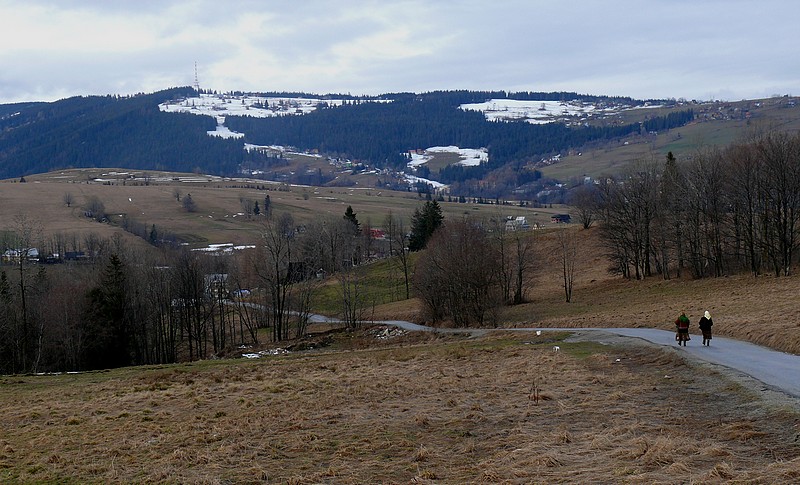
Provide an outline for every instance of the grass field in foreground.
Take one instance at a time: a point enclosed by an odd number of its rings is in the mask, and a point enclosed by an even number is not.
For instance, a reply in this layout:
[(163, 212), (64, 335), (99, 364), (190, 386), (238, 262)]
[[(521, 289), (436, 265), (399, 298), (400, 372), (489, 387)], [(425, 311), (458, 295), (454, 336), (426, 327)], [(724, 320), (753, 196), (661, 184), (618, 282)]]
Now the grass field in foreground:
[(478, 339), (409, 334), (382, 341), (370, 333), (340, 335), (332, 347), (350, 352), (322, 351), (250, 361), (215, 361), (74, 375), (1, 377), (0, 403), (0, 480), (6, 483), (56, 482), (63, 483), (159, 482), (164, 483), (533, 483), (668, 483), (741, 481), (751, 483), (787, 483), (800, 481), (800, 449), (796, 441), (797, 410), (767, 407), (746, 389), (707, 369), (688, 364), (673, 350), (562, 342), (559, 335), (491, 335)]

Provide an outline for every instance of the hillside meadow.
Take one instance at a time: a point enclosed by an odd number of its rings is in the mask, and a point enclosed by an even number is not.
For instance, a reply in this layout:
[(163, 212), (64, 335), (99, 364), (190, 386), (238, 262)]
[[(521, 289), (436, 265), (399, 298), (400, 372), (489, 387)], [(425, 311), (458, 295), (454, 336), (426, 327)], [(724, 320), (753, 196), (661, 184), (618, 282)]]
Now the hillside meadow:
[[(800, 292), (800, 279), (797, 275), (777, 277), (769, 274), (754, 276), (746, 273), (717, 278), (692, 279), (686, 271), (680, 278), (673, 276), (669, 281), (657, 276), (641, 280), (627, 280), (608, 272), (609, 264), (597, 227), (584, 230), (572, 225), (531, 232), (530, 237), (534, 238), (535, 256), (527, 293), (527, 303), (506, 307), (501, 311), (499, 325), (506, 327), (639, 327), (674, 330), (674, 320), (684, 311), (691, 318), (691, 334), (699, 334), (697, 324), (704, 311), (710, 311), (714, 321), (714, 334), (752, 342), (781, 351), (800, 354), (800, 309), (797, 305), (797, 296)], [(561, 255), (557, 234), (559, 230), (574, 231), (578, 246), (573, 294), (569, 304), (565, 300)], [(419, 321), (419, 301), (413, 299), (379, 306), (370, 314), (374, 320), (401, 319)]]
[(800, 449), (797, 443), (798, 408), (789, 401), (782, 405), (768, 404), (745, 386), (726, 379), (711, 368), (687, 362), (675, 350), (629, 344), (605, 346), (590, 342), (564, 342), (565, 334), (490, 334), (481, 338), (394, 333), (387, 340), (380, 328), (334, 335), (323, 349), (255, 360), (222, 360), (79, 374), (0, 377), (0, 479), (5, 483), (494, 483), (788, 483), (800, 480)]
[[(65, 232), (84, 234), (93, 232), (104, 238), (122, 232), (118, 227), (123, 215), (146, 225), (168, 230), (193, 247), (219, 243), (254, 244), (263, 228), (264, 217), (246, 217), (240, 200), (245, 199), (263, 206), (265, 197), (269, 196), (273, 213), (290, 212), (299, 225), (327, 216), (342, 217), (348, 205), (352, 206), (361, 224), (379, 228), (389, 212), (404, 218), (409, 228), (411, 214), (426, 201), (416, 193), (384, 190), (356, 185), (352, 187), (318, 187), (289, 185), (255, 180), (222, 178), (216, 176), (106, 169), (74, 169), (25, 177), (25, 184), (15, 180), (0, 181), (0, 202), (3, 206), (0, 230), (12, 228), (14, 215), (24, 214), (38, 225), (44, 235)], [(513, 203), (504, 205), (446, 202), (439, 202), (446, 219), (465, 216), (488, 217), (525, 216), (530, 223), (548, 224), (553, 214), (565, 211), (563, 207), (533, 209)], [(110, 223), (102, 224), (84, 216), (86, 200), (94, 196), (103, 202)], [(195, 212), (187, 212), (174, 194), (178, 191), (183, 199), (189, 193), (198, 208)], [(70, 208), (63, 202), (66, 193), (72, 194), (74, 202)], [(138, 238), (124, 234), (133, 240)]]
[[(682, 127), (662, 132), (630, 137), (563, 153), (559, 163), (539, 168), (544, 176), (564, 181), (585, 176), (599, 177), (616, 174), (635, 161), (664, 160), (670, 150), (680, 160), (690, 159), (697, 151), (717, 147), (723, 147), (736, 142), (744, 141), (755, 134), (771, 132), (797, 132), (800, 128), (800, 107), (796, 98), (776, 97), (762, 100), (747, 100), (735, 102), (722, 102), (685, 106), (693, 109), (697, 120)], [(642, 121), (651, 116), (665, 116), (671, 109), (650, 108), (620, 112), (620, 122), (630, 123)]]

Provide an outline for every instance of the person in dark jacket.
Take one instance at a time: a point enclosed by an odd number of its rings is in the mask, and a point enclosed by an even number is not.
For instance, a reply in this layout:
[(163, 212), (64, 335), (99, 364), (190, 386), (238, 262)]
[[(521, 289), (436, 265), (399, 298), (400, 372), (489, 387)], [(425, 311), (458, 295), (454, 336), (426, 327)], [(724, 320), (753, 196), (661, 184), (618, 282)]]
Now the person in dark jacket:
[(679, 347), (681, 344), (686, 347), (686, 342), (690, 340), (689, 331), (689, 326), (690, 322), (688, 318), (685, 313), (681, 313), (680, 317), (675, 321), (676, 328), (677, 332), (676, 337)]
[(699, 327), (702, 332), (703, 340), (703, 345), (710, 346), (710, 341), (712, 338), (712, 330), (713, 322), (709, 311), (705, 311), (704, 316), (700, 319), (699, 323)]

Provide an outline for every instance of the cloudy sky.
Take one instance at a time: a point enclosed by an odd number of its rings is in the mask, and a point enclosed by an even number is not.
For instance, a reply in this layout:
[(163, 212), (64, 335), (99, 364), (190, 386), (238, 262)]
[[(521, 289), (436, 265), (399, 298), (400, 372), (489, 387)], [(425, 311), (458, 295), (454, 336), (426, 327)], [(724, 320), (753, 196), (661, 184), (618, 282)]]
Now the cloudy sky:
[(434, 0), (279, 0), (0, 0), (0, 103), (40, 100), (49, 101), (75, 95), (144, 93), (194, 83), (196, 62), (200, 87), (224, 91), (299, 91), (315, 93), (381, 94), (386, 92), (464, 89), (487, 90), (575, 91), (581, 93), (629, 96), (637, 98), (738, 99), (767, 97), (776, 94), (800, 95), (800, 40), (797, 34), (800, 3), (793, 0), (466, 0), (462, 1)]

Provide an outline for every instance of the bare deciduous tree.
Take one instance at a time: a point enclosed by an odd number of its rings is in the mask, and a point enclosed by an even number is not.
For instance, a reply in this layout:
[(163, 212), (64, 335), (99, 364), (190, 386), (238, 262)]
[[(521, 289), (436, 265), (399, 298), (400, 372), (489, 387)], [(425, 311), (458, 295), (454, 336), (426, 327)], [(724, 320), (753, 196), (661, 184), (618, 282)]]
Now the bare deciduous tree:
[(414, 286), (424, 305), (429, 318), (433, 320), (450, 318), (456, 326), (462, 327), (474, 325), (496, 324), (497, 310), (502, 303), (502, 294), (498, 279), (496, 254), (486, 230), (479, 222), (468, 219), (450, 222), (436, 231), (418, 262), (414, 277)]
[(559, 246), (562, 271), (563, 285), (565, 292), (565, 302), (571, 303), (574, 285), (577, 255), (578, 248), (577, 239), (573, 230), (567, 228), (559, 230), (557, 234), (558, 242)]
[(395, 263), (394, 267), (398, 267), (403, 275), (405, 300), (410, 298), (410, 273), (411, 269), (410, 264), (409, 235), (402, 218), (394, 215), (390, 212), (385, 219), (384, 224), (386, 235), (389, 245), (389, 254), (393, 259)]
[(512, 236), (512, 249), (514, 256), (514, 282), (512, 303), (516, 305), (526, 302), (526, 286), (530, 272), (533, 268), (534, 244), (534, 236), (528, 233), (516, 231)]
[(95, 219), (99, 221), (105, 217), (105, 208), (104, 204), (97, 195), (91, 195), (86, 199), (85, 209), (88, 216)]
[(570, 204), (575, 207), (579, 221), (582, 225), (584, 229), (589, 229), (595, 221), (598, 214), (600, 198), (597, 188), (591, 184), (581, 184), (570, 192)]
[(281, 341), (289, 338), (289, 298), (292, 287), (298, 278), (293, 273), (292, 259), (294, 250), (294, 223), (290, 214), (284, 213), (273, 219), (266, 220), (261, 234), (261, 263), (256, 266), (256, 273), (262, 282), (267, 292), (267, 306), (270, 310), (273, 333), (273, 341)]

